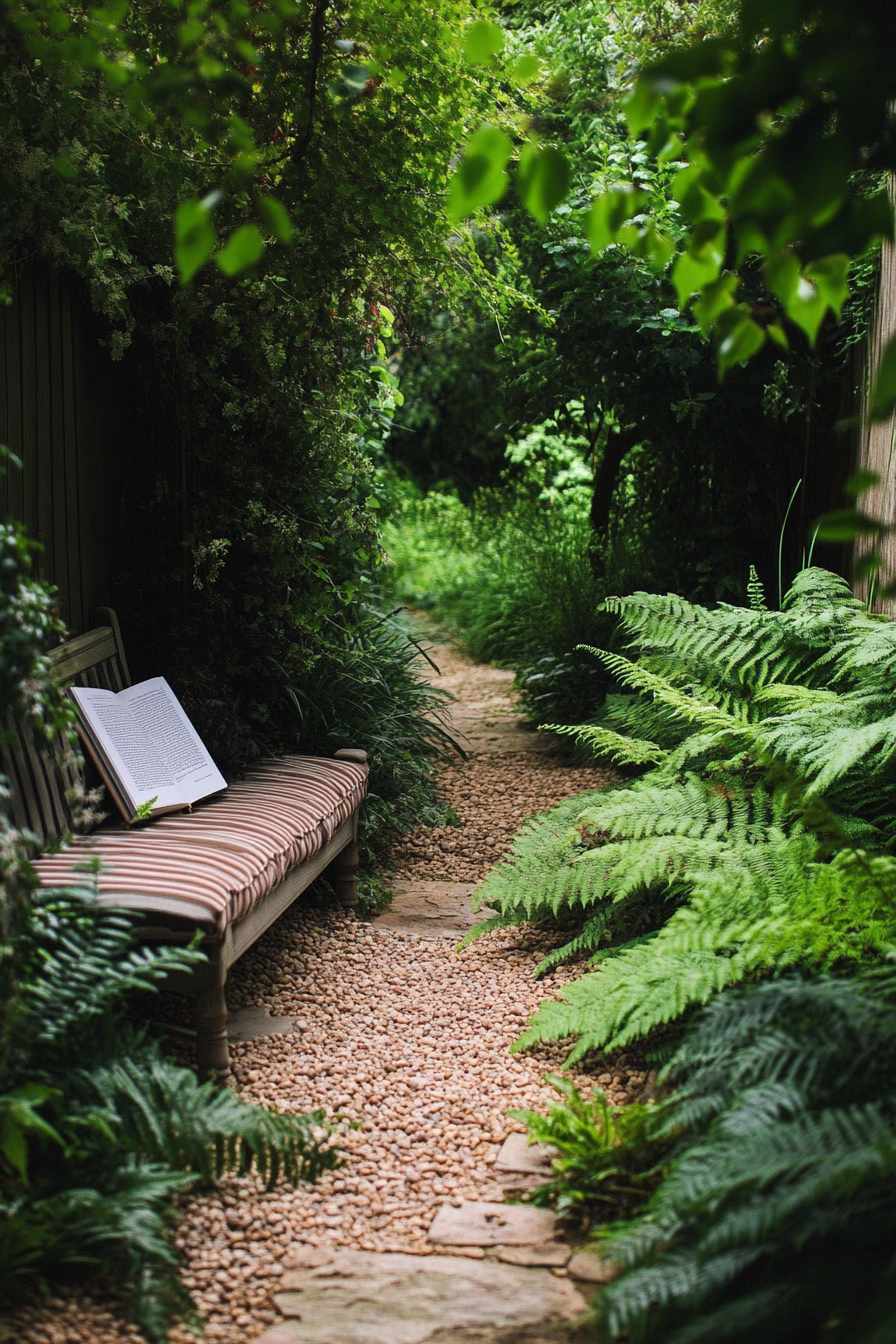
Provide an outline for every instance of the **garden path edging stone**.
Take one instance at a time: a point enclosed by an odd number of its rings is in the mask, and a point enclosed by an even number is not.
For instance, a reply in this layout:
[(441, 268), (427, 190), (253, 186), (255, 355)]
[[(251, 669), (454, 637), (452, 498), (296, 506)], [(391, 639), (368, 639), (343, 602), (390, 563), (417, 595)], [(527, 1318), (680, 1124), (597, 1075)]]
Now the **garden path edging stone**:
[[(258, 1344), (394, 1344), (428, 1344), (433, 1340), (453, 1341), (463, 1336), (496, 1343), (507, 1332), (533, 1326), (561, 1326), (576, 1322), (585, 1312), (588, 1304), (573, 1283), (547, 1272), (488, 1261), (459, 1260), (451, 1257), (339, 1251), (323, 1266), (287, 1271), (274, 1301), (287, 1322), (262, 1336)], [(551, 1336), (560, 1342), (562, 1332)]]

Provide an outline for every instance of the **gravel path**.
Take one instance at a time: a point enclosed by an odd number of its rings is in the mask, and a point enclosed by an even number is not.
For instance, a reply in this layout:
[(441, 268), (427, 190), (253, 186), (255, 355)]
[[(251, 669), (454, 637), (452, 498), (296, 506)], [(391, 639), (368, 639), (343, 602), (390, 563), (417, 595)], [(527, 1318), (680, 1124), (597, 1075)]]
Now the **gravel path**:
[[(436, 1211), (446, 1201), (502, 1199), (506, 1188), (491, 1169), (499, 1144), (516, 1125), (504, 1114), (509, 1107), (543, 1107), (552, 1096), (542, 1077), (562, 1060), (562, 1049), (511, 1056), (507, 1049), (538, 1002), (575, 974), (566, 967), (536, 986), (531, 973), (549, 944), (531, 930), (498, 930), (457, 954), (453, 939), (414, 937), (331, 910), (295, 907), (234, 967), (227, 992), (231, 1009), (260, 1004), (276, 1017), (294, 1019), (295, 1030), (233, 1045), (234, 1073), (242, 1096), (289, 1111), (321, 1107), (340, 1124), (346, 1164), (311, 1187), (264, 1192), (252, 1180), (230, 1180), (216, 1193), (186, 1200), (177, 1241), (187, 1260), (186, 1280), (205, 1318), (207, 1336), (233, 1344), (251, 1341), (278, 1319), (273, 1301), (286, 1251), (296, 1240), (319, 1246), (429, 1254), (425, 1235)], [(606, 769), (574, 767), (541, 736), (521, 726), (513, 712), (510, 673), (475, 666), (448, 647), (439, 647), (440, 683), (463, 697), (452, 713), (454, 730), (465, 734), (471, 754), (463, 767), (443, 767), (440, 784), (461, 825), (413, 831), (395, 847), (398, 879), (477, 883), (501, 854), (525, 817), (610, 779)], [(45, 1308), (18, 1314), (9, 1338), (27, 1344), (119, 1344), (136, 1336), (103, 1306), (73, 1297), (53, 1299)], [(611, 1102), (622, 1102), (643, 1085), (644, 1073), (619, 1061), (611, 1073), (577, 1076), (582, 1086), (601, 1081)], [(177, 1330), (172, 1339), (185, 1342), (193, 1337)]]

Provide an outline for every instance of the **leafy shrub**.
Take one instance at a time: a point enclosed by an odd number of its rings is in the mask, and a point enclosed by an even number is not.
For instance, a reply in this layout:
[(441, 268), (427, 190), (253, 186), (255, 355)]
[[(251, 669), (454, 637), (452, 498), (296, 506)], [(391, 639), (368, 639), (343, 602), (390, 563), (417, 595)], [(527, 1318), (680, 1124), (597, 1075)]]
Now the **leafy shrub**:
[(783, 980), (719, 998), (703, 1014), (666, 1071), (675, 1095), (660, 1105), (651, 1123), (653, 1138), (675, 1145), (670, 1171), (640, 1217), (610, 1237), (609, 1251), (626, 1273), (599, 1296), (601, 1339), (673, 1344), (746, 1344), (759, 1338), (771, 1344), (796, 1344), (821, 1339), (854, 1344), (883, 1344), (896, 1336), (896, 1281), (893, 1258), (896, 1217), (896, 972), (891, 967), (854, 979)]
[(361, 818), (361, 842), (374, 846), (395, 830), (406, 830), (417, 823), (441, 824), (445, 810), (435, 794), (433, 760), (454, 755), (459, 750), (446, 729), (446, 707), (451, 696), (422, 677), (420, 648), (393, 612), (384, 615), (370, 606), (358, 622), (331, 636), (331, 647), (319, 657), (304, 684), (289, 686), (302, 748), (330, 754), (343, 747), (361, 747), (368, 752), (370, 767), (369, 790)]
[(547, 1116), (527, 1110), (513, 1110), (508, 1114), (527, 1125), (529, 1141), (549, 1146), (558, 1152), (552, 1160), (553, 1177), (537, 1186), (528, 1197), (534, 1204), (555, 1206), (560, 1217), (586, 1227), (595, 1213), (603, 1213), (601, 1220), (631, 1212), (644, 1203), (656, 1178), (653, 1169), (661, 1148), (649, 1137), (650, 1106), (633, 1103), (614, 1113), (600, 1088), (595, 1086), (592, 1099), (584, 1098), (569, 1079), (549, 1074), (546, 1079), (564, 1100), (551, 1106)]
[(547, 483), (527, 477), (508, 481), (503, 490), (481, 490), (469, 509), (456, 495), (434, 491), (422, 497), (412, 486), (395, 486), (394, 511), (384, 527), (384, 542), (391, 567), (386, 576), (398, 599), (429, 611), (456, 632), (476, 660), (518, 666), (525, 699), (536, 717), (591, 714), (608, 681), (587, 656), (571, 651), (581, 642), (602, 639), (610, 634), (610, 623), (598, 608), (606, 590), (593, 573), (588, 559), (590, 540), (587, 501), (575, 477), (561, 487), (552, 483), (572, 471), (551, 468)]
[(640, 655), (636, 663), (616, 653), (597, 653), (631, 693), (610, 697), (600, 720), (568, 730), (593, 749), (648, 771), (622, 787), (571, 801), (526, 828), (476, 896), (499, 913), (476, 930), (527, 920), (578, 916), (576, 936), (542, 965), (542, 971), (564, 956), (591, 952), (602, 967), (542, 1006), (518, 1046), (576, 1035), (575, 1059), (592, 1047), (618, 1047), (754, 973), (800, 963), (820, 969), (875, 959), (896, 938), (896, 859), (873, 851), (889, 845), (896, 831), (892, 784), (896, 759), (893, 710), (896, 627), (866, 613), (842, 580), (821, 570), (807, 570), (798, 577), (781, 612), (723, 606), (710, 611), (677, 598), (640, 594), (609, 602)]
[(5, 1300), (15, 1301), (62, 1271), (89, 1268), (119, 1289), (136, 1321), (153, 1339), (164, 1339), (173, 1315), (195, 1319), (192, 1302), (179, 1281), (171, 1233), (174, 1220), (172, 1196), (234, 1172), (255, 1172), (265, 1181), (310, 1179), (337, 1162), (337, 1153), (320, 1142), (323, 1112), (290, 1117), (246, 1103), (165, 1059), (158, 1045), (125, 1021), (125, 999), (132, 991), (153, 991), (169, 971), (190, 968), (202, 955), (192, 950), (138, 948), (130, 916), (97, 903), (89, 892), (37, 890), (4, 949), (14, 971), (16, 994), (7, 1007), (7, 1032), (0, 1084), (0, 1279)]

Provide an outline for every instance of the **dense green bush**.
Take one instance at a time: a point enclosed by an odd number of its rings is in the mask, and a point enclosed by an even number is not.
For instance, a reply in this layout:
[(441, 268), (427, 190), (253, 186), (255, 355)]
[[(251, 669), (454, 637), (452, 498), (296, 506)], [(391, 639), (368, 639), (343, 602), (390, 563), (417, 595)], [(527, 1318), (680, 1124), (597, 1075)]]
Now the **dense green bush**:
[(0, 1068), (0, 1283), (5, 1301), (13, 1303), (60, 1274), (89, 1271), (120, 1291), (132, 1316), (153, 1339), (164, 1339), (173, 1316), (196, 1319), (192, 1302), (179, 1282), (172, 1197), (230, 1172), (254, 1172), (267, 1181), (310, 1179), (337, 1161), (336, 1151), (321, 1144), (323, 1114), (288, 1116), (248, 1104), (165, 1058), (158, 1045), (126, 1022), (126, 998), (134, 991), (152, 991), (169, 970), (189, 969), (202, 955), (185, 949), (139, 949), (130, 916), (98, 904), (89, 892), (36, 890), (3, 945), (14, 980), (14, 993), (6, 1005), (7, 1031)]
[[(110, 496), (120, 503), (105, 582), (119, 612), (136, 676), (167, 675), (226, 775), (262, 752), (320, 749), (321, 727), (297, 712), (293, 695), (338, 670), (347, 641), (365, 642), (365, 603), (379, 560), (376, 486), (370, 459), (400, 398), (386, 352), (422, 285), (461, 285), (443, 201), (450, 160), (465, 127), (492, 99), (493, 75), (467, 65), (462, 52), (468, 0), (441, 0), (429, 6), (286, 4), (263, 16), (201, 14), (184, 29), (179, 9), (136, 2), (107, 32), (78, 4), (10, 5), (0, 15), (0, 286), (13, 294), (22, 263), (64, 273), (83, 304), (83, 335), (108, 349), (115, 393), (134, 404), (107, 471)], [(172, 220), (192, 200), (223, 248), (262, 218), (260, 196), (274, 196), (293, 221), (285, 230), (264, 224), (264, 248), (253, 265), (234, 276), (210, 260), (183, 286), (178, 281)], [(346, 87), (342, 67), (363, 60), (378, 67), (354, 89)], [(258, 52), (248, 68), (239, 35), (245, 26)], [(110, 398), (109, 423), (116, 429), (117, 398)]]
[(856, 979), (783, 980), (738, 994), (724, 994), (706, 1010), (665, 1072), (675, 1092), (651, 1117), (652, 1138), (672, 1146), (667, 1175), (640, 1218), (622, 1227), (605, 1248), (627, 1271), (598, 1300), (602, 1339), (671, 1344), (801, 1344), (821, 1340), (857, 1344), (885, 1344), (896, 1335), (896, 1279), (892, 1254), (896, 1230), (896, 975), (890, 967)]
[(896, 862), (888, 852), (896, 830), (892, 785), (896, 756), (892, 711), (896, 626), (867, 613), (840, 578), (812, 568), (799, 575), (781, 611), (767, 611), (757, 593), (754, 607), (705, 609), (678, 599), (641, 594), (611, 602), (638, 657), (598, 653), (629, 691), (609, 698), (600, 720), (569, 730), (598, 753), (648, 770), (626, 784), (567, 803), (521, 832), (508, 859), (493, 870), (476, 897), (499, 912), (479, 929), (539, 919), (574, 918), (576, 936), (542, 964), (589, 952), (600, 966), (541, 1007), (518, 1045), (575, 1035), (574, 1059), (592, 1048), (618, 1046), (670, 1021), (732, 982), (797, 963), (818, 968), (857, 965), (877, 958), (896, 939)]
[(391, 512), (384, 526), (384, 543), (389, 563), (384, 580), (400, 600), (429, 611), (455, 631), (475, 659), (517, 666), (522, 694), (535, 717), (563, 716), (574, 719), (592, 711), (608, 681), (590, 659), (574, 651), (577, 642), (607, 638), (612, 624), (599, 610), (605, 588), (590, 567), (587, 474), (576, 445), (551, 421), (505, 450), (505, 483), (501, 488), (480, 490), (469, 507), (454, 493), (431, 491), (424, 495), (409, 483), (394, 483)]

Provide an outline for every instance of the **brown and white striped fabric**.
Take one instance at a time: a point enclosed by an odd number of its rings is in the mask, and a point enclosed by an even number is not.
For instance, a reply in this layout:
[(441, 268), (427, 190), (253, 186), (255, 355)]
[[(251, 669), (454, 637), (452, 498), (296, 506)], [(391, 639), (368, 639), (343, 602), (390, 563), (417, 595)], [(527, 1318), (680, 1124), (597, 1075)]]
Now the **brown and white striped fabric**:
[(41, 856), (34, 864), (42, 886), (86, 886), (94, 879), (85, 876), (84, 865), (96, 856), (101, 862), (98, 886), (101, 899), (130, 909), (183, 917), (210, 927), (220, 937), (231, 923), (245, 916), (295, 866), (319, 852), (358, 807), (367, 790), (367, 765), (315, 757), (291, 756), (255, 764), (244, 779), (230, 785), (226, 793), (196, 805), (192, 812), (165, 815), (140, 828), (101, 829), (91, 835), (76, 838), (59, 853)]

